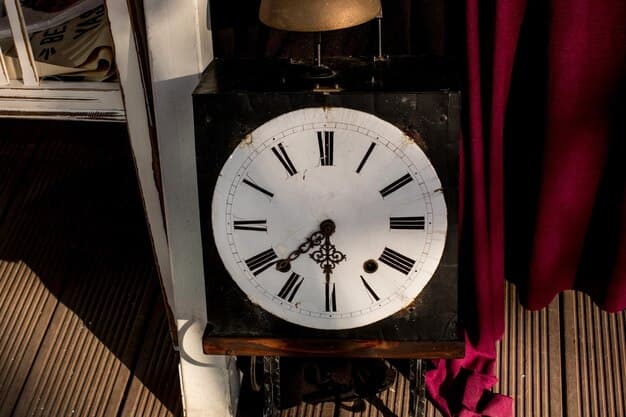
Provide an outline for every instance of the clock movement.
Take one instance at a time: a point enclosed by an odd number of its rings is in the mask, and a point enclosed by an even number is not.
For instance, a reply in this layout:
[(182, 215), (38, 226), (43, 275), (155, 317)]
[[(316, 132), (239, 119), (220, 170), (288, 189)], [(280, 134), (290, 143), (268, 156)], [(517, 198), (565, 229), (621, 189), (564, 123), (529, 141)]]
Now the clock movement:
[(206, 71), (194, 95), (198, 179), (208, 313), (204, 344), (206, 354), (351, 356), (370, 357), (458, 357), (464, 352), (458, 325), (457, 248), (459, 96), (455, 78), (447, 62), (407, 57), (392, 57), (384, 61), (338, 58), (325, 60), (334, 75), (331, 80), (314, 79), (308, 66), (288, 59), (242, 60), (215, 60)]

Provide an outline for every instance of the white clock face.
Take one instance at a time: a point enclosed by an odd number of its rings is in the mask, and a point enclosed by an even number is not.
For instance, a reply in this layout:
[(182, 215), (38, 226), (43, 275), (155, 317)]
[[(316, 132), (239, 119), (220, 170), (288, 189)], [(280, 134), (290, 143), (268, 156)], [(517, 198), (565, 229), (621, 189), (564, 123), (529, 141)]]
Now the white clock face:
[[(407, 306), (421, 291), (435, 272), (444, 249), (447, 229), (447, 212), (441, 184), (433, 167), (422, 150), (398, 128), (368, 113), (342, 108), (308, 108), (288, 113), (267, 122), (243, 139), (222, 168), (213, 196), (212, 221), (215, 241), (220, 256), (233, 279), (252, 301), (276, 316), (299, 325), (322, 329), (345, 329), (363, 326), (384, 318)], [(335, 224), (335, 231), (293, 259), (296, 250), (314, 234), (326, 219)], [(290, 256), (289, 271), (283, 272), (277, 269), (277, 262)], [(327, 259), (326, 268), (319, 261), (332, 247), (336, 253), (334, 260)]]

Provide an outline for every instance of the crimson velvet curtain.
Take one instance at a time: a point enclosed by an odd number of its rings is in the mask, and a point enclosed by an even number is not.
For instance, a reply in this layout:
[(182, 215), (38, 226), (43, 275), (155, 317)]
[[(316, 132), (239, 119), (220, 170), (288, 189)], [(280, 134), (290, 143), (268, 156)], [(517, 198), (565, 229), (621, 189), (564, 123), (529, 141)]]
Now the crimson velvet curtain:
[(613, 312), (626, 308), (626, 71), (626, 2), (622, 0), (497, 0), (489, 1), (467, 0), (465, 4), (467, 78), (463, 156), (462, 261), (474, 284), (473, 308), (468, 309), (466, 357), (460, 360), (436, 361), (436, 369), (427, 373), (427, 389), (432, 400), (447, 415), (504, 417), (513, 415), (512, 400), (488, 391), (495, 383), (495, 344), (504, 331), (503, 285), (505, 276), (519, 285), (523, 304), (532, 309), (544, 308), (561, 290), (575, 288), (586, 292), (603, 308)]

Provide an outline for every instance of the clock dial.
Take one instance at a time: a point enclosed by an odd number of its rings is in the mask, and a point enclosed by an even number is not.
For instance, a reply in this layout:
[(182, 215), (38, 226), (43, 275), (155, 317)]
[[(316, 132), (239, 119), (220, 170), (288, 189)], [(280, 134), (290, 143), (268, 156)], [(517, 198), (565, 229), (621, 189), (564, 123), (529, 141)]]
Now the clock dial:
[[(257, 129), (235, 149), (220, 173), (213, 196), (212, 215), (214, 237), (220, 256), (233, 279), (252, 301), (273, 314), (293, 323), (319, 329), (342, 329), (358, 327), (380, 320), (407, 306), (420, 292), (436, 270), (443, 252), (447, 230), (446, 204), (437, 174), (423, 151), (398, 128), (370, 114), (343, 108), (310, 108), (292, 112), (271, 120)], [(335, 227), (331, 234), (321, 234), (319, 224), (330, 219)], [(276, 262), (287, 259), (289, 268), (277, 270)]]

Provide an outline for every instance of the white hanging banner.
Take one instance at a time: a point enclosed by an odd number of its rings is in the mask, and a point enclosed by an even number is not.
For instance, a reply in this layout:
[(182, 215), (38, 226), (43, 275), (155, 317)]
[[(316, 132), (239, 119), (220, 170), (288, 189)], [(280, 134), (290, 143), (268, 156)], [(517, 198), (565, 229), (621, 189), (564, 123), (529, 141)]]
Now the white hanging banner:
[[(49, 11), (36, 10), (32, 8), (33, 3), (37, 5), (42, 4), (48, 5), (51, 3), (46, 0), (42, 1), (32, 0), (20, 0), (22, 11), (26, 25), (26, 31), (29, 35), (64, 23), (78, 16), (103, 4), (103, 0), (79, 0), (70, 5), (59, 10)], [(8, 16), (0, 16), (0, 39), (8, 38), (12, 36)], [(54, 10), (60, 8), (54, 4), (54, 0), (51, 5)], [(63, 6), (66, 2), (61, 1), (59, 5)]]
[[(111, 34), (104, 4), (100, 1), (95, 7), (85, 11), (72, 19), (33, 33), (29, 35), (36, 71), (40, 77), (59, 77), (95, 81), (101, 81), (111, 78), (116, 74)], [(0, 47), (5, 51), (6, 65), (9, 78), (14, 79), (20, 79), (23, 75), (19, 63), (16, 45), (13, 38), (0, 39)]]

